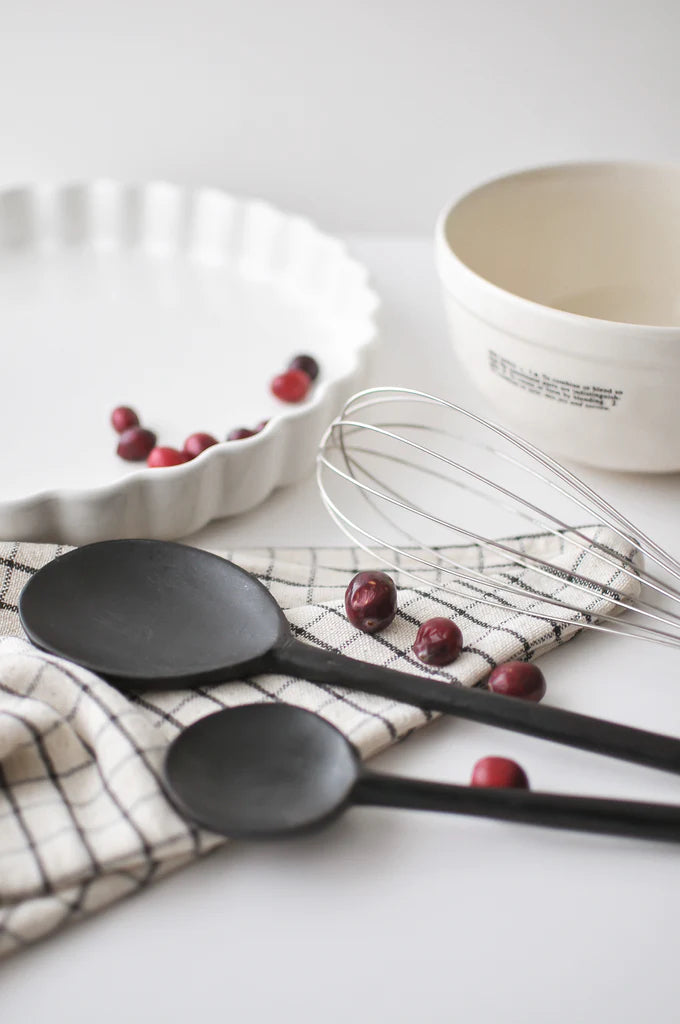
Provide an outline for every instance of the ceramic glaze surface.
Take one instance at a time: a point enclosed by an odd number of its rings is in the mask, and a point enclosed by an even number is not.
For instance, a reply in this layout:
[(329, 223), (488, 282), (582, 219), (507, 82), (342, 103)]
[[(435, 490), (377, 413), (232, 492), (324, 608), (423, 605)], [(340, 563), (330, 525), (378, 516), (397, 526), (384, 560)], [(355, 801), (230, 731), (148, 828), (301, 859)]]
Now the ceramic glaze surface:
[[(4, 378), (15, 383), (3, 391), (3, 415), (18, 427), (4, 457), (8, 483), (0, 503), (0, 536), (80, 542), (113, 536), (181, 536), (215, 517), (243, 511), (260, 502), (274, 487), (305, 476), (313, 464), (315, 442), (339, 402), (365, 374), (367, 354), (376, 336), (373, 316), (377, 303), (363, 268), (348, 256), (343, 245), (300, 218), (288, 216), (259, 201), (240, 200), (213, 189), (191, 192), (161, 183), (137, 188), (102, 181), (91, 185), (13, 190), (0, 195), (0, 307), (6, 344), (3, 350)], [(221, 441), (232, 428), (271, 420), (261, 435), (211, 450), (185, 466), (156, 471), (117, 458), (109, 415), (121, 403), (133, 406), (161, 444), (179, 447), (196, 429), (211, 432)], [(314, 353), (323, 370), (306, 401), (289, 407), (270, 394), (269, 382), (298, 352)], [(49, 418), (31, 408), (29, 396), (54, 406)]]
[(586, 164), (553, 168), (511, 176), (481, 187), (464, 198), (451, 212), (445, 224), (445, 237), (460, 261), (489, 282), (520, 297), (564, 311), (610, 321), (680, 327), (680, 169), (643, 165)]
[(559, 457), (610, 469), (666, 472), (680, 469), (680, 422), (676, 397), (680, 372), (680, 169), (646, 164), (594, 163), (543, 168), (505, 177), (474, 190), (442, 214), (436, 234), (437, 260), (453, 343), (470, 376), (507, 424)]

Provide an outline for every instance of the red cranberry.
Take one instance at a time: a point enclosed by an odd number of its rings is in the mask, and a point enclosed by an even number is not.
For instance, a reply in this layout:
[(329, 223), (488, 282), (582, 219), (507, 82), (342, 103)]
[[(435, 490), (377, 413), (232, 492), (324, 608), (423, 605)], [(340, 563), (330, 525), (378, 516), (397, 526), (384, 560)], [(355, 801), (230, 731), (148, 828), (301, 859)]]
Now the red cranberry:
[(188, 459), (192, 459), (196, 457), (208, 448), (213, 446), (218, 443), (216, 438), (207, 433), (202, 432), (198, 432), (189, 436), (184, 443), (183, 450)]
[(255, 427), (253, 432), (257, 434), (262, 431), (269, 423), (269, 419), (260, 421)]
[(152, 431), (136, 426), (126, 430), (121, 434), (117, 449), (117, 453), (120, 457), (129, 461), (143, 461), (156, 444), (156, 435)]
[(226, 438), (227, 441), (232, 441), (244, 439), (254, 436), (256, 432), (255, 430), (251, 430), (247, 428), (235, 428), (229, 432)]
[(290, 403), (295, 403), (301, 401), (307, 395), (312, 381), (307, 373), (299, 369), (291, 369), (278, 376), (274, 377), (271, 383), (271, 389), (274, 395), (281, 400)]
[(348, 585), (345, 595), (345, 608), (348, 619), (354, 626), (367, 633), (375, 633), (387, 627), (394, 619), (397, 609), (397, 589), (391, 577), (380, 571), (365, 571), (355, 575)]
[(540, 701), (546, 692), (546, 684), (542, 671), (534, 665), (526, 662), (512, 661), (497, 666), (491, 673), (488, 679), (488, 688), (494, 692), (509, 697), (516, 697), (536, 702)]
[(319, 373), (319, 364), (312, 356), (305, 354), (300, 354), (293, 358), (289, 364), (288, 370), (296, 369), (301, 370), (307, 374), (311, 381), (315, 381)]
[(477, 786), (497, 788), (506, 788), (529, 789), (529, 782), (526, 774), (519, 764), (509, 758), (490, 756), (480, 759), (474, 766), (470, 782), (471, 786)]
[(147, 458), (147, 464), (149, 467), (156, 468), (176, 466), (188, 462), (189, 458), (185, 453), (172, 447), (160, 446), (152, 449)]
[(131, 407), (121, 406), (115, 408), (111, 415), (111, 423), (115, 431), (120, 434), (133, 427), (138, 427), (140, 422), (137, 414)]
[(442, 617), (435, 617), (426, 621), (419, 627), (413, 647), (413, 651), (420, 660), (429, 665), (438, 666), (445, 666), (456, 660), (462, 650), (463, 638), (460, 629), (452, 620)]

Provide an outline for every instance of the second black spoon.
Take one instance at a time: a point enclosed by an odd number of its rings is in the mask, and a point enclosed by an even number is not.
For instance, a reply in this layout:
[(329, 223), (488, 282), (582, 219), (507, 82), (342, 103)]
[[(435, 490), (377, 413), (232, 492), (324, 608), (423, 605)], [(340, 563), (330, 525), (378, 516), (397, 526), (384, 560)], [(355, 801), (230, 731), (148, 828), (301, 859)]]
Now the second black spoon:
[(202, 719), (183, 731), (171, 744), (165, 762), (165, 782), (174, 801), (185, 816), (209, 830), (233, 838), (269, 838), (310, 831), (331, 821), (353, 803), (450, 812), (559, 828), (680, 842), (680, 807), (517, 790), (449, 785), (373, 772), (362, 765), (354, 748), (334, 726), (311, 712), (293, 706), (256, 704), (222, 711)]
[(368, 664), (296, 640), (283, 613), (267, 588), (248, 572), (218, 556), (177, 543), (149, 540), (102, 541), (76, 549), (50, 562), (30, 579), (20, 596), (19, 609), (25, 632), (37, 646), (81, 665), (110, 680), (123, 689), (166, 689), (205, 685), (262, 673), (282, 673), (334, 686), (344, 686), (436, 711), (458, 716), (672, 772), (680, 772), (680, 740), (568, 712)]

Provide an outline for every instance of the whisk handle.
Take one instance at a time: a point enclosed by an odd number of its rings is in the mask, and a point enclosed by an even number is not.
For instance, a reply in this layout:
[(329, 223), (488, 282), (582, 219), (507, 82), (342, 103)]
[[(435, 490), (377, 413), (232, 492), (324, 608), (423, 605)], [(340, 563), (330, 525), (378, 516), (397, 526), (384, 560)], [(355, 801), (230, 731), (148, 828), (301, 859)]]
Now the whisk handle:
[(465, 688), (355, 660), (332, 651), (324, 651), (292, 638), (274, 652), (272, 670), (327, 684), (344, 686), (414, 705), (423, 709), (454, 715), (627, 761), (680, 774), (680, 740), (670, 737), (563, 710), (490, 693), (483, 690)]
[(356, 784), (351, 797), (355, 803), (420, 810), (440, 811), (564, 829), (676, 842), (680, 842), (680, 806), (575, 796), (525, 790), (499, 789), (444, 784), (365, 771)]

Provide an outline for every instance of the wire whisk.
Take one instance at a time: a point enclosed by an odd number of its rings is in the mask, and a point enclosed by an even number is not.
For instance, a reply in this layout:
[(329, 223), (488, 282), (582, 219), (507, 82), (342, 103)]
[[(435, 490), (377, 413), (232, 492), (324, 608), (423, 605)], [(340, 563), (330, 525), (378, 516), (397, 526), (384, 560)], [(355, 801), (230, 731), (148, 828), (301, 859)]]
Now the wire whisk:
[(555, 626), (583, 627), (680, 647), (680, 564), (570, 470), (513, 432), (453, 403), (407, 388), (376, 387), (364, 390), (349, 399), (322, 439), (317, 461), (317, 477), (322, 499), (332, 518), (351, 541), (386, 566), (429, 591), (434, 588), (458, 601), (476, 602), (505, 614), (510, 611), (546, 620)]

